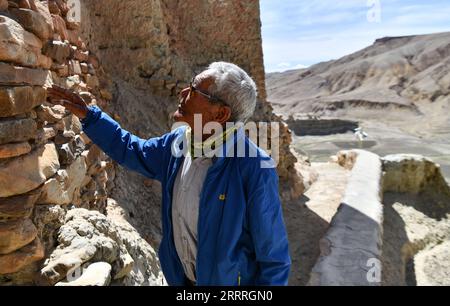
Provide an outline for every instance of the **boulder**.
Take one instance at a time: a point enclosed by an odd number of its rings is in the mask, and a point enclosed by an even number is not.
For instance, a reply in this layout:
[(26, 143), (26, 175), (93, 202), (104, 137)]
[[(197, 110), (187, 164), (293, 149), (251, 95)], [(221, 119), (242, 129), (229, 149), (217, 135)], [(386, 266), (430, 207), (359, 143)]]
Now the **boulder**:
[(44, 249), (42, 244), (39, 238), (36, 238), (33, 242), (18, 250), (12, 253), (4, 255), (0, 255), (0, 275), (14, 273), (22, 269), (26, 266), (30, 264), (43, 258), (44, 256)]
[(41, 190), (42, 192), (41, 196), (38, 201), (38, 204), (54, 204), (63, 205), (72, 203), (75, 193), (80, 189), (85, 178), (87, 168), (86, 165), (84, 156), (79, 156), (67, 169), (58, 171), (57, 175), (45, 182), (45, 183)]
[(51, 0), (49, 1), (48, 2), (49, 12), (52, 14), (57, 15), (61, 15), (61, 11), (58, 6), (56, 2), (57, 1)]
[(36, 108), (37, 115), (38, 119), (42, 122), (52, 123), (56, 123), (64, 118), (67, 114), (66, 110), (65, 110), (64, 106), (58, 105), (48, 105), (43, 104)]
[(44, 17), (46, 23), (50, 30), (50, 37), (51, 37), (54, 31), (53, 24), (53, 20), (50, 11), (48, 3), (48, 1), (44, 1), (40, 0), (42, 1), (38, 1), (35, 3), (36, 7), (36, 11)]
[(22, 119), (12, 119), (4, 120), (0, 121), (0, 144), (8, 143), (15, 141), (26, 141), (35, 138), (37, 131), (37, 127), (36, 123), (33, 119), (29, 118)]
[(0, 88), (0, 117), (8, 117), (27, 112), (31, 110), (38, 105), (46, 101), (46, 91), (44, 88), (36, 86), (35, 87), (27, 86), (22, 86), (18, 87), (6, 87)]
[(57, 15), (52, 15), (53, 24), (55, 33), (59, 35), (60, 40), (65, 41), (63, 40), (68, 40), (69, 35), (67, 30), (66, 25), (64, 20), (61, 16)]
[(7, 254), (19, 249), (33, 241), (37, 235), (37, 230), (33, 223), (30, 219), (24, 219), (22, 220), (12, 221), (4, 223), (0, 223), (0, 254)]
[(49, 83), (51, 78), (51, 74), (49, 70), (39, 69), (32, 69), (23, 67), (19, 67), (5, 63), (0, 62), (0, 83), (3, 85), (22, 85), (43, 86)]
[(27, 142), (23, 142), (19, 143), (12, 143), (8, 144), (0, 145), (0, 159), (9, 158), (23, 155), (28, 153), (31, 151), (31, 147), (29, 143)]
[(32, 10), (28, 9), (11, 9), (11, 14), (16, 17), (20, 24), (28, 31), (34, 34), (38, 37), (43, 41), (48, 40), (52, 36), (53, 32), (52, 24), (48, 24), (46, 18), (41, 14)]
[(69, 44), (61, 41), (51, 40), (52, 41), (48, 41), (46, 45), (44, 46), (43, 53), (54, 60), (55, 61), (59, 63), (65, 63), (66, 60), (69, 56), (71, 51), (70, 46)]
[(39, 192), (34, 191), (27, 194), (5, 198), (0, 198), (0, 221), (11, 220), (17, 219), (26, 218), (30, 217), (34, 207), (34, 205), (37, 200), (39, 196)]
[(440, 165), (435, 163), (429, 158), (420, 155), (410, 154), (393, 154), (382, 157), (384, 175), (383, 180), (383, 187), (385, 192), (407, 192), (417, 194), (424, 192), (428, 192), (450, 196), (450, 187), (446, 182), (444, 177), (443, 177)]
[(74, 273), (83, 276), (83, 267), (92, 262), (104, 262), (111, 265), (111, 273), (113, 284), (140, 285), (150, 285), (165, 284), (155, 252), (148, 243), (144, 241), (133, 227), (117, 215), (114, 220), (96, 211), (90, 211), (85, 209), (77, 208), (68, 211), (65, 220), (58, 233), (58, 240), (59, 244), (44, 264), (41, 275), (50, 284), (55, 284), (68, 277), (75, 277)]
[(12, 19), (6, 16), (0, 16), (0, 61), (11, 62), (20, 65), (32, 67), (37, 67), (50, 68), (51, 64), (51, 60), (45, 56), (41, 54), (42, 42), (33, 34), (27, 31), (18, 23)]
[(60, 166), (55, 145), (53, 143), (49, 143), (44, 146), (38, 148), (31, 152), (30, 154), (13, 159), (5, 163), (0, 166), (0, 186), (3, 186), (0, 190), (0, 197), (7, 197), (15, 195), (22, 194), (35, 189), (56, 173)]
[(106, 262), (97, 262), (89, 265), (87, 268), (83, 269), (82, 274), (79, 278), (68, 282), (60, 282), (55, 285), (57, 286), (108, 286), (110, 282), (111, 278), (111, 272), (112, 268), (110, 264)]

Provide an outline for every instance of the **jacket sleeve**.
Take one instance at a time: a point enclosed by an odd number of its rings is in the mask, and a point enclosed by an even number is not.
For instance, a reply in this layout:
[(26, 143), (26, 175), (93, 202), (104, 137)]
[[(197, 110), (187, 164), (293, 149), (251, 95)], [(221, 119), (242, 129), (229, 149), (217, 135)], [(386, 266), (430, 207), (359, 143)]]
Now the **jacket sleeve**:
[(136, 136), (121, 128), (119, 124), (96, 106), (90, 106), (87, 116), (81, 121), (83, 130), (92, 141), (104, 151), (107, 155), (120, 164), (147, 177), (161, 181), (165, 174), (165, 170), (164, 166), (168, 158), (166, 152), (170, 154), (171, 138), (171, 134), (167, 134), (160, 137), (144, 140)]
[(254, 172), (253, 176), (249, 179), (248, 190), (248, 203), (249, 225), (255, 248), (256, 258), (259, 268), (259, 273), (256, 284), (265, 286), (270, 285), (283, 286), (288, 284), (289, 273), (291, 264), (291, 260), (289, 255), (288, 240), (285, 226), (282, 214), (281, 204), (279, 199), (278, 182), (278, 177), (275, 169), (263, 169), (258, 167)]

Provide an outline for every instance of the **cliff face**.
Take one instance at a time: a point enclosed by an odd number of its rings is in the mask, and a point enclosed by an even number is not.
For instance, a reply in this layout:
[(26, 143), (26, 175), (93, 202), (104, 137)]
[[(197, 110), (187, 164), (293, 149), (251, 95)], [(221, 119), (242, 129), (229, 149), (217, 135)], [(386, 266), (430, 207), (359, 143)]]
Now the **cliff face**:
[[(169, 131), (172, 114), (177, 104), (177, 93), (197, 73), (210, 63), (219, 60), (234, 62), (249, 72), (258, 85), (260, 96), (254, 121), (278, 121), (266, 99), (261, 41), (258, 1), (183, 1), (163, 0), (143, 1), (81, 0), (81, 23), (71, 19), (66, 1), (0, 0), (0, 280), (0, 284), (24, 284), (35, 283), (67, 285), (66, 275), (87, 271), (77, 282), (88, 282), (90, 273), (104, 275), (101, 284), (164, 284), (154, 249), (160, 241), (160, 185), (115, 165), (83, 134), (79, 120), (64, 109), (47, 103), (45, 88), (54, 83), (80, 92), (88, 102), (99, 105), (118, 120), (123, 127), (144, 138), (160, 135)], [(282, 196), (288, 198), (298, 195), (304, 190), (294, 168), (295, 159), (289, 150), (290, 134), (283, 124), (281, 131), (279, 171)], [(89, 268), (91, 262), (102, 262)]]

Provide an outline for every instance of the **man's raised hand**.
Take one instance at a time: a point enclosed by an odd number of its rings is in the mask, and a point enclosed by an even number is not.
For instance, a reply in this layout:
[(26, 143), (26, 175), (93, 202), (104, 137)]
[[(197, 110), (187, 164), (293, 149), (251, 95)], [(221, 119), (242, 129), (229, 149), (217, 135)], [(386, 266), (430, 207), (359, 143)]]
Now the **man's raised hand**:
[(76, 116), (81, 119), (85, 118), (88, 112), (88, 106), (85, 102), (81, 96), (72, 91), (59, 86), (54, 85), (47, 90), (48, 101), (53, 104), (59, 104), (63, 106), (71, 112)]

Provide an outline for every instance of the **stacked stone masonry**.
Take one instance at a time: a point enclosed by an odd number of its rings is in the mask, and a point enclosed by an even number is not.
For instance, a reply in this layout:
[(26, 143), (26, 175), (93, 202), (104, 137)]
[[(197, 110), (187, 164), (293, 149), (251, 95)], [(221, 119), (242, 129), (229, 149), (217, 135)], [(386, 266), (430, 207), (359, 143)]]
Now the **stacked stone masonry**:
[[(104, 212), (107, 200), (106, 183), (111, 166), (102, 153), (92, 145), (82, 132), (80, 121), (61, 106), (55, 106), (46, 102), (46, 88), (54, 84), (100, 97), (100, 89), (96, 74), (97, 62), (77, 33), (80, 25), (67, 19), (68, 8), (66, 1), (38, 1), (32, 0), (10, 1), (0, 0), (0, 284), (38, 283), (43, 280), (40, 271), (44, 257), (48, 257), (57, 243), (54, 238), (66, 212), (74, 208), (87, 208)], [(50, 212), (56, 212), (62, 214), (52, 220)], [(95, 104), (102, 101), (89, 101)]]

